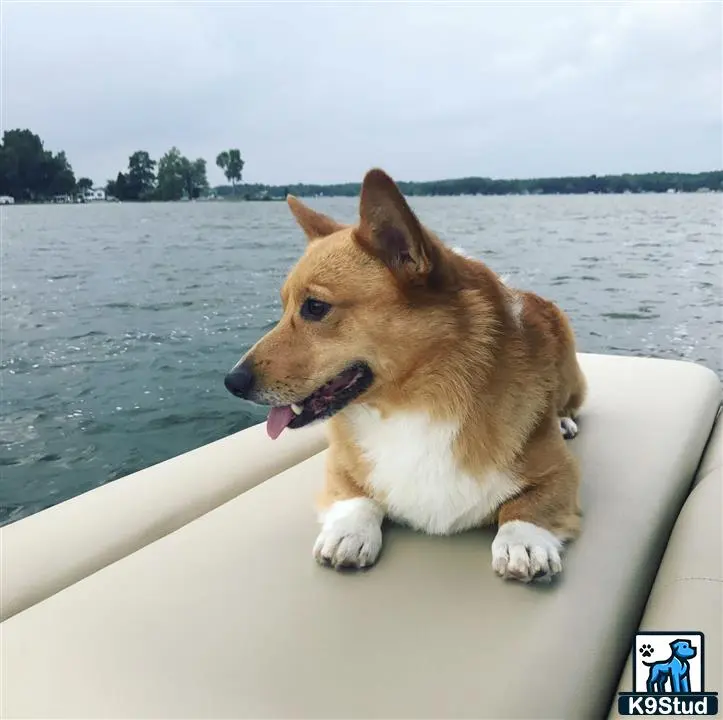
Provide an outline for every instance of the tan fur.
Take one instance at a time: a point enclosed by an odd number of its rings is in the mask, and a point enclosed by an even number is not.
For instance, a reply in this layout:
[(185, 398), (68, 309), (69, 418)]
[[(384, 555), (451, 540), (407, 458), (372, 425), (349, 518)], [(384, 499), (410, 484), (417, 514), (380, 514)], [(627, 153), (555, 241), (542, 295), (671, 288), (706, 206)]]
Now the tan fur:
[[(459, 422), (454, 453), (459, 466), (482, 482), (489, 468), (503, 471), (520, 481), (521, 493), (498, 508), (497, 521), (523, 520), (547, 529), (564, 541), (579, 533), (578, 466), (560, 433), (558, 416), (575, 416), (585, 398), (585, 380), (576, 359), (574, 333), (565, 315), (552, 303), (530, 292), (510, 291), (484, 263), (463, 257), (446, 248), (431, 230), (421, 225), (390, 178), (379, 169), (366, 174), (361, 192), (359, 224), (352, 226), (341, 225), (290, 197), (288, 203), (309, 240), (306, 250), (281, 289), (284, 312), (279, 324), (254, 346), (248, 355), (260, 386), (273, 403), (291, 403), (308, 395), (354, 360), (363, 358), (375, 372), (375, 383), (358, 401), (379, 410), (383, 417), (404, 410), (423, 410), (434, 420)], [(321, 499), (322, 508), (337, 500), (371, 495), (367, 480), (369, 468), (354, 441), (347, 417), (341, 412), (328, 421), (330, 445), (326, 484)], [(323, 322), (304, 322), (298, 311), (308, 296), (332, 303), (333, 310)], [(518, 293), (518, 313), (513, 312), (513, 292)]]

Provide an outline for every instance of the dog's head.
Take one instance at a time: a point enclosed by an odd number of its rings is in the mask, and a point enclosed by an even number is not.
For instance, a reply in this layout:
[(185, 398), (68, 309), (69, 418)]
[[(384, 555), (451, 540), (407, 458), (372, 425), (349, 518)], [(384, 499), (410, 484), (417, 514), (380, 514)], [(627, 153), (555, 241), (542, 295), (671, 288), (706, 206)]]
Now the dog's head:
[(688, 640), (683, 639), (679, 639), (669, 644), (674, 656), (680, 659), (689, 659), (695, 657), (697, 653), (697, 649), (691, 646)]
[(226, 377), (225, 385), (233, 395), (272, 406), (267, 426), (270, 437), (276, 437), (285, 427), (298, 428), (332, 415), (362, 396), (402, 382), (424, 355), (444, 352), (440, 344), (446, 328), (455, 325), (453, 304), (438, 301), (454, 278), (452, 253), (421, 225), (392, 179), (378, 168), (366, 173), (361, 190), (358, 224), (345, 225), (317, 212), (290, 196), (287, 203), (308, 239), (305, 252), (289, 274), (280, 292), (284, 311), (278, 324), (248, 351)]

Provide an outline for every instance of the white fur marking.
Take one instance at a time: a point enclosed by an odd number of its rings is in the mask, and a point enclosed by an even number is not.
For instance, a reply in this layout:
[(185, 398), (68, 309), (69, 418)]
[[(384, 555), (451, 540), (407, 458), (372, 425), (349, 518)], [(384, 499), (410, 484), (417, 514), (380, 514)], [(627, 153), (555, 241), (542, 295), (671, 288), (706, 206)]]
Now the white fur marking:
[(458, 246), (456, 246), (452, 248), (453, 252), (463, 257), (470, 259), (472, 259), (472, 256), (467, 253), (464, 249)]
[(514, 320), (518, 325), (522, 325), (522, 318), (524, 311), (524, 296), (511, 289), (510, 294), (509, 305), (510, 311)]
[(374, 564), (382, 547), (382, 537), (381, 526), (384, 514), (379, 504), (369, 498), (355, 498), (336, 502), (322, 515), (323, 524), (313, 549), (313, 553), (318, 562), (336, 567), (364, 567)]
[(460, 470), (453, 451), (453, 443), (458, 433), (457, 423), (432, 421), (426, 413), (402, 412), (383, 419), (377, 411), (363, 405), (352, 405), (344, 411), (350, 421), (356, 441), (371, 466), (367, 481), (389, 517), (430, 534), (450, 534), (482, 525), (501, 504), (519, 491), (520, 485), (508, 474), (491, 469), (477, 478)]
[(497, 574), (507, 579), (515, 579), (526, 583), (535, 580), (548, 580), (562, 570), (560, 555), (562, 542), (548, 530), (525, 521), (514, 520), (503, 524), (499, 529), (492, 543), (492, 567)]
[(560, 417), (559, 421), (560, 423), (560, 429), (562, 434), (565, 439), (572, 439), (576, 437), (578, 433), (578, 427), (576, 422), (572, 418), (568, 417)]

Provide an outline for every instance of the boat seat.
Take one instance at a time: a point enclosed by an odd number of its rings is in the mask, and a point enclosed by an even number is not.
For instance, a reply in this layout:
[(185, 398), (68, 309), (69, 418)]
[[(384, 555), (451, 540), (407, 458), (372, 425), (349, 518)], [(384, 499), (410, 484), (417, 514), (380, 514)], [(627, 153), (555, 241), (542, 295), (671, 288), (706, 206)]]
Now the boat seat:
[[(706, 452), (695, 479), (693, 488), (678, 517), (647, 603), (639, 630), (701, 631), (704, 635), (705, 648), (704, 665), (705, 689), (720, 693), (723, 691), (723, 421), (719, 415)], [(632, 664), (627, 662), (619, 686), (619, 692), (630, 692), (632, 688)], [(617, 706), (612, 706), (610, 718), (618, 718)]]
[[(720, 520), (720, 502), (713, 513), (707, 505), (716, 501), (715, 467), (701, 479), (686, 502), (721, 401), (721, 383), (714, 373), (692, 363), (583, 354), (579, 357), (590, 382), (590, 399), (579, 419), (580, 435), (570, 444), (582, 464), (583, 535), (565, 551), (563, 575), (550, 585), (524, 585), (500, 580), (490, 568), (493, 530), (477, 530), (451, 537), (431, 537), (396, 526), (385, 527), (385, 544), (378, 565), (363, 573), (338, 572), (316, 565), (310, 553), (318, 528), (312, 502), (324, 476), (325, 449), (2, 622), (1, 717), (16, 718), (568, 718), (572, 720), (608, 717), (636, 629), (646, 608), (655, 623), (712, 624), (696, 615), (702, 605), (690, 601), (678, 579), (715, 571), (715, 529)], [(687, 543), (703, 523), (709, 543)], [(677, 518), (677, 525), (667, 559), (656, 573)], [(657, 589), (647, 601), (657, 573)]]
[(261, 423), (79, 495), (0, 529), (0, 550), (2, 554), (2, 571), (0, 575), (0, 621), (48, 597), (104, 567), (179, 528), (275, 474), (304, 460), (328, 446), (323, 428), (311, 426), (296, 433), (285, 433), (275, 445), (268, 437)]

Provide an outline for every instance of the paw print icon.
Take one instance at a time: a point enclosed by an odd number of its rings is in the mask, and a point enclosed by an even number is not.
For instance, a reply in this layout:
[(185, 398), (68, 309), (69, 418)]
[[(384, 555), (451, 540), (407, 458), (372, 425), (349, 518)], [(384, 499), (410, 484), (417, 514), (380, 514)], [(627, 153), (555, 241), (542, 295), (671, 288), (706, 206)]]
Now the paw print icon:
[(639, 649), (639, 651), (643, 657), (647, 658), (652, 656), (654, 649), (651, 645), (646, 643), (642, 645)]

